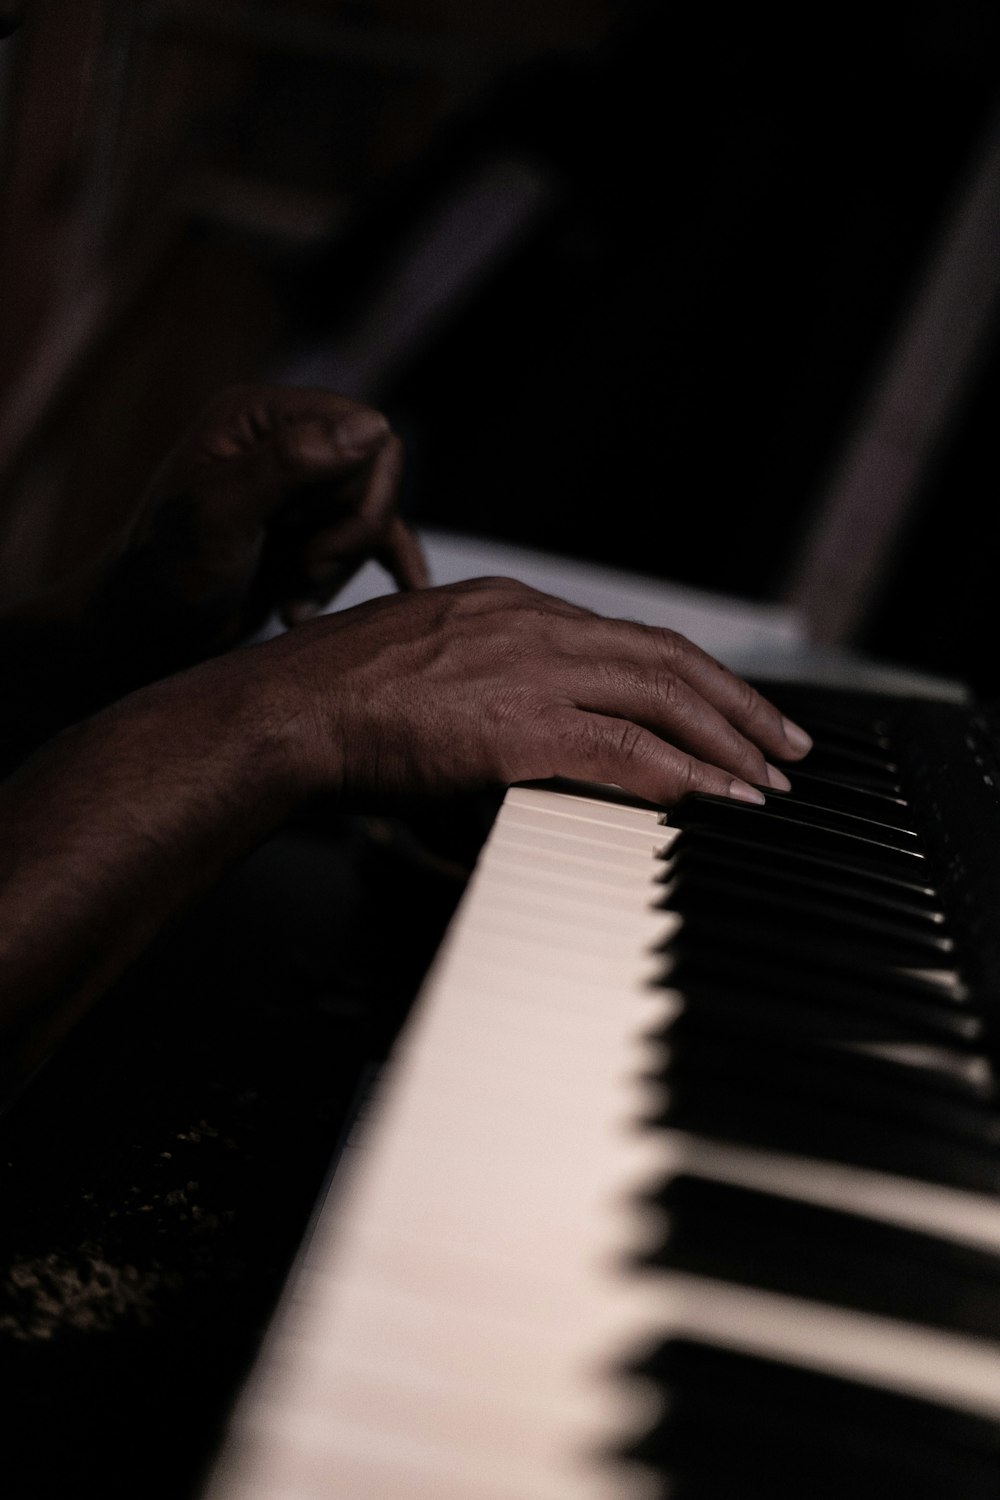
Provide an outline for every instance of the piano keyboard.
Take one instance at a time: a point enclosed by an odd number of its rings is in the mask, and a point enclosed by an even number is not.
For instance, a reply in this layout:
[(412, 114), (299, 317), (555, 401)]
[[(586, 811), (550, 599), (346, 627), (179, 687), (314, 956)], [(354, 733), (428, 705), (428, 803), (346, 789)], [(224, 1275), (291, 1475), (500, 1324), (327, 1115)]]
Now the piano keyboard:
[(967, 709), (816, 693), (793, 706), (817, 744), (787, 794), (769, 794), (764, 807), (696, 797), (670, 814), (577, 790), (511, 788), (459, 910), (374, 1099), (330, 1186), (207, 1486), (209, 1500), (729, 1500), (880, 1495), (972, 1500), (1000, 1494), (1000, 1120), (990, 1046), (996, 964), (990, 914), (1000, 883), (990, 826), (999, 829), (990, 739)]

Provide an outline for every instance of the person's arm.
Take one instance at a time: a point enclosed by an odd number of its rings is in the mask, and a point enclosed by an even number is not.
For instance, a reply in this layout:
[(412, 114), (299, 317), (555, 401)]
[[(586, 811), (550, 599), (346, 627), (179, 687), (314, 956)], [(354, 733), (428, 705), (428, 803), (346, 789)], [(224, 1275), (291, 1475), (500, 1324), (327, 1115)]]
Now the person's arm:
[(0, 1029), (16, 1072), (30, 1070), (175, 913), (314, 794), (333, 794), (347, 808), (379, 808), (412, 795), (435, 796), (558, 776), (613, 784), (667, 805), (696, 790), (761, 801), (757, 786), (788, 786), (769, 759), (798, 760), (809, 741), (768, 702), (689, 642), (668, 631), (602, 618), (502, 578), (392, 596), (310, 622), (265, 644), (238, 649), (140, 691), (65, 731), (0, 787)]
[(225, 869), (280, 824), (298, 800), (292, 743), (286, 729), (269, 721), (250, 678), (221, 661), (145, 689), (60, 733), (0, 785), (0, 1050), (0, 1089), (18, 1085), (177, 912), (211, 885)]

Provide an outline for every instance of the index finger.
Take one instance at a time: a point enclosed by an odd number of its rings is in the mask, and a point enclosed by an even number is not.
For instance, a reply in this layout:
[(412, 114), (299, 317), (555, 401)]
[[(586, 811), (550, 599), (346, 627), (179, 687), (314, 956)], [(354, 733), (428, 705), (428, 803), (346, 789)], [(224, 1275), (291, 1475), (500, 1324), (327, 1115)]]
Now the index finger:
[(402, 472), (403, 444), (395, 434), (390, 434), (382, 447), (368, 460), (358, 478), (361, 492), (350, 513), (339, 515), (333, 523), (316, 533), (310, 541), (307, 554), (307, 570), (312, 581), (321, 588), (327, 579), (338, 574), (346, 563), (372, 555), (386, 568), (401, 589), (412, 590), (427, 587), (431, 581), (421, 542), (398, 514), (397, 501)]
[(423, 546), (418, 537), (399, 515), (395, 515), (390, 523), (383, 548), (377, 553), (378, 560), (386, 569), (402, 591), (423, 589), (430, 586), (431, 580), (429, 568)]

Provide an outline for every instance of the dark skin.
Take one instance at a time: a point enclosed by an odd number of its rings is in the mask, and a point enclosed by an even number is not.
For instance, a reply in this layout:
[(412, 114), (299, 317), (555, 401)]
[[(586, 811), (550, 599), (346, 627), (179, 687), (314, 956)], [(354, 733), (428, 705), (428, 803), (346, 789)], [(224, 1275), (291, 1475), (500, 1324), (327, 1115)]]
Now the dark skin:
[[(598, 616), (506, 578), (430, 588), (420, 546), (397, 512), (402, 450), (383, 416), (331, 393), (250, 387), (224, 393), (180, 442), (143, 497), (122, 554), (97, 583), (86, 615), (107, 649), (126, 639), (131, 691), (56, 736), (0, 787), (0, 965), (3, 1024), (23, 1068), (36, 1063), (171, 918), (317, 794), (353, 810), (393, 807), (406, 798), (463, 794), (556, 775), (613, 784), (666, 807), (695, 791), (761, 801), (758, 786), (788, 787), (772, 760), (797, 761), (809, 748), (808, 738), (744, 682), (673, 631)], [(348, 610), (310, 619), (358, 565), (374, 555), (388, 570), (401, 591)], [(277, 608), (293, 628), (264, 644), (238, 644), (268, 609)], [(151, 664), (146, 684), (134, 686), (144, 654)]]

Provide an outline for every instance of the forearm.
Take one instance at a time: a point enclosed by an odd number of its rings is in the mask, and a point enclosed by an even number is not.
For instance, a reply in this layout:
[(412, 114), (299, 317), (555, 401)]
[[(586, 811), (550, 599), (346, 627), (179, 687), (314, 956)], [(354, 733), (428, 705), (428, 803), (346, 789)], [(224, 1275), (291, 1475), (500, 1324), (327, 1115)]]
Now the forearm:
[(174, 915), (216, 879), (222, 871), (281, 823), (298, 799), (286, 726), (254, 701), (250, 674), (211, 664), (146, 690), (63, 732), (0, 788), (0, 1032), (16, 1071), (29, 1071)]

